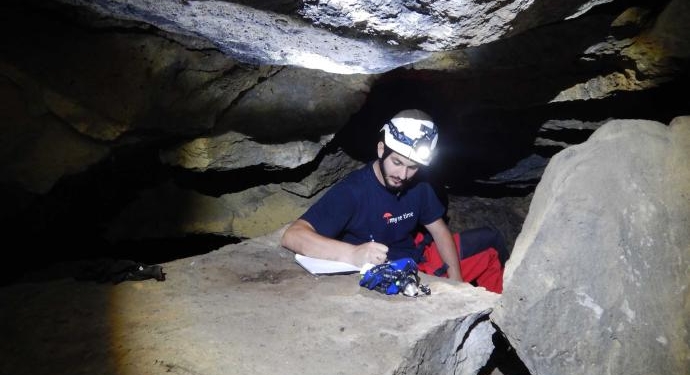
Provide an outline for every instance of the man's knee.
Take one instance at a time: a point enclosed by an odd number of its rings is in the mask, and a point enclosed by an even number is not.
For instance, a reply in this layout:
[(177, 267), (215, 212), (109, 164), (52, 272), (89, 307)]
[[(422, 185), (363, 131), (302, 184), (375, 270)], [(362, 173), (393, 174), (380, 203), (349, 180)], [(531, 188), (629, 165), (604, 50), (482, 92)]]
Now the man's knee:
[(460, 233), (461, 258), (469, 257), (491, 248), (496, 250), (501, 264), (503, 267), (509, 257), (510, 253), (505, 244), (505, 240), (502, 234), (498, 229), (487, 226), (467, 230)]

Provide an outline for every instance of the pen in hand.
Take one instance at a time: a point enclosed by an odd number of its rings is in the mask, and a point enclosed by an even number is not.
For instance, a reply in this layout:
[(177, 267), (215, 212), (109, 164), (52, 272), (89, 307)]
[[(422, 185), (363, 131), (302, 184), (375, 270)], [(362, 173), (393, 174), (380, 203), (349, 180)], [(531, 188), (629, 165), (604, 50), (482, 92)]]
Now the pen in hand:
[[(374, 235), (370, 233), (369, 238), (370, 238), (370, 242), (376, 242), (373, 236)], [(387, 255), (385, 259), (384, 257), (383, 263), (389, 262), (388, 261)]]

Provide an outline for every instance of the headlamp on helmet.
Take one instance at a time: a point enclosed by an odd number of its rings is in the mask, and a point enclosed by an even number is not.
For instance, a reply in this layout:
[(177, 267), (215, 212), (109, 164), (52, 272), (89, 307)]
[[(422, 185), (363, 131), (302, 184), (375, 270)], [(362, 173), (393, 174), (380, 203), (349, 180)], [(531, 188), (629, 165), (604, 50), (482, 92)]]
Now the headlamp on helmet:
[(383, 127), (381, 131), (385, 132), (384, 141), (385, 145), (394, 151), (411, 160), (424, 165), (428, 165), (433, 157), (438, 138), (438, 132), (430, 116), (419, 110), (406, 110), (397, 114), (387, 123)]

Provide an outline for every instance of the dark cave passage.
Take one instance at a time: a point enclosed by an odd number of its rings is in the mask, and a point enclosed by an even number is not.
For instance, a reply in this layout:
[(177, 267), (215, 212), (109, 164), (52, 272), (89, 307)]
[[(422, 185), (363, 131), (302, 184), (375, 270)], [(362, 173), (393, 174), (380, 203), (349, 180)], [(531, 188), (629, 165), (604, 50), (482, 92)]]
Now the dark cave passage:
[[(152, 140), (133, 146), (116, 147), (110, 157), (82, 173), (62, 177), (46, 195), (34, 195), (3, 183), (2, 192), (12, 198), (2, 218), (8, 242), (21, 246), (18, 264), (3, 274), (1, 282), (8, 283), (21, 279), (27, 272), (33, 279), (44, 268), (59, 262), (101, 258), (128, 259), (153, 264), (205, 253), (243, 239), (209, 234), (190, 234), (182, 237), (135, 239), (114, 242), (106, 240), (103, 234), (109, 222), (143, 190), (171, 180), (180, 187), (214, 197), (266, 184), (299, 181), (315, 170), (324, 154), (341, 148), (352, 158), (364, 162), (374, 157), (374, 147), (380, 127), (390, 113), (404, 105), (413, 106), (420, 105), (437, 117), (442, 135), (438, 160), (420, 175), (430, 180), (442, 195), (473, 196), (490, 198), (523, 197), (531, 193), (539, 181), (538, 176), (523, 180), (490, 181), (493, 177), (536, 155), (546, 161), (563, 147), (535, 144), (537, 136), (566, 144), (576, 144), (585, 141), (594, 131), (590, 128), (542, 129), (545, 122), (574, 120), (595, 123), (614, 118), (642, 118), (667, 123), (690, 107), (690, 97), (676, 94), (690, 81), (685, 77), (646, 91), (617, 93), (603, 100), (554, 103), (512, 109), (504, 108), (468, 107), (458, 110), (453, 104), (433, 101), (434, 92), (445, 84), (442, 78), (418, 80), (413, 73), (395, 71), (373, 88), (366, 103), (337, 134), (316, 160), (291, 170), (267, 170), (261, 165), (228, 172), (212, 171), (201, 173), (163, 165), (158, 158), (158, 151), (176, 141), (147, 134)], [(390, 77), (403, 76), (398, 80)]]

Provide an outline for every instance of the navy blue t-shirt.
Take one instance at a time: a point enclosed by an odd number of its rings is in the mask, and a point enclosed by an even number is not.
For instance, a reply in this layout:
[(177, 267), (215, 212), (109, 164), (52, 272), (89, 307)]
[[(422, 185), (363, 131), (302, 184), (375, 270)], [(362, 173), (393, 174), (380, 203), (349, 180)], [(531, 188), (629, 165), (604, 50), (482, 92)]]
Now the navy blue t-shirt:
[(300, 217), (312, 225), (319, 234), (357, 245), (372, 239), (389, 247), (388, 258), (392, 260), (410, 256), (417, 262), (421, 261), (421, 250), (415, 249), (414, 236), (419, 226), (430, 224), (444, 215), (445, 209), (429, 183), (421, 181), (415, 182), (399, 194), (391, 192), (377, 180), (373, 168), (372, 161), (364, 167), (353, 172), (332, 187), (311, 207)]

